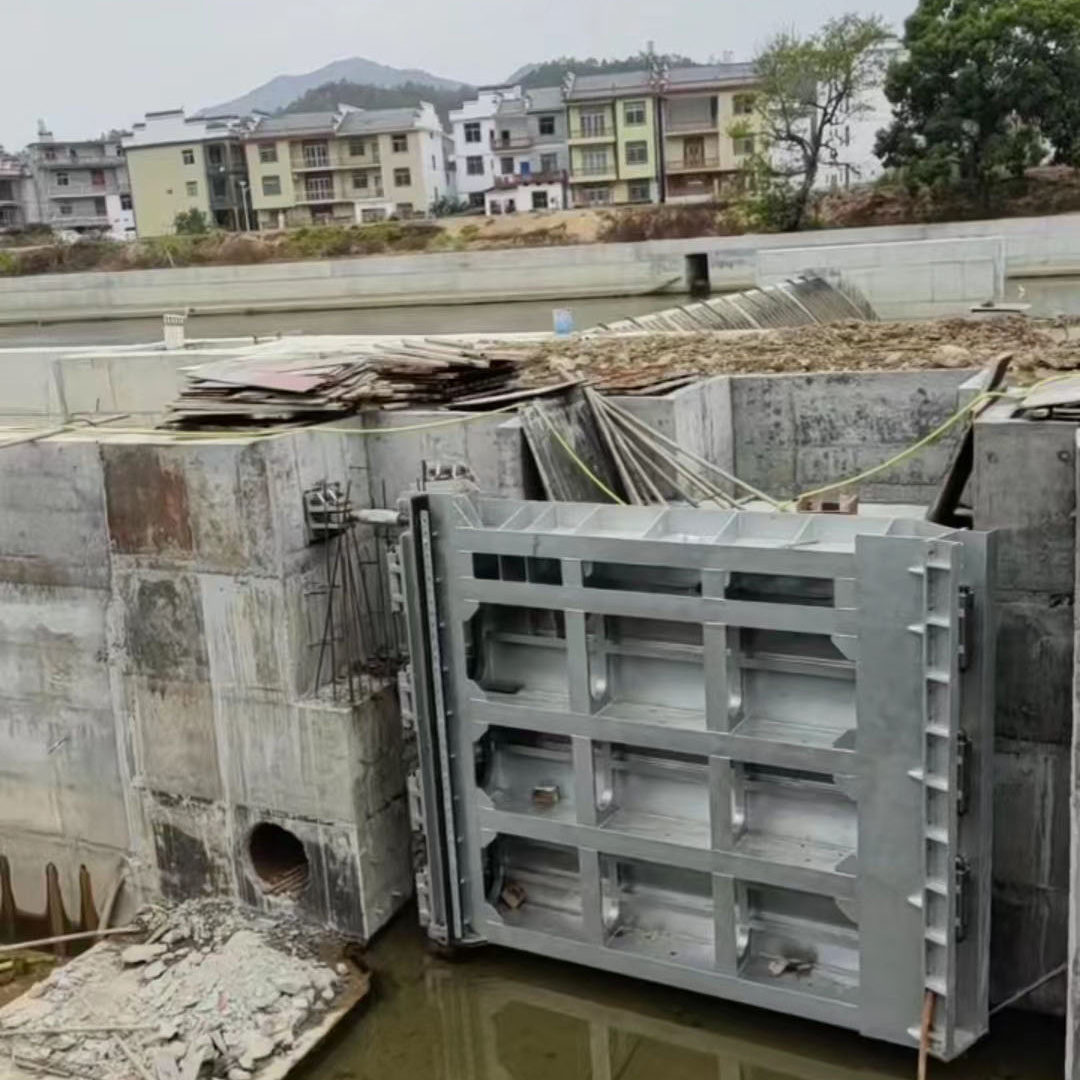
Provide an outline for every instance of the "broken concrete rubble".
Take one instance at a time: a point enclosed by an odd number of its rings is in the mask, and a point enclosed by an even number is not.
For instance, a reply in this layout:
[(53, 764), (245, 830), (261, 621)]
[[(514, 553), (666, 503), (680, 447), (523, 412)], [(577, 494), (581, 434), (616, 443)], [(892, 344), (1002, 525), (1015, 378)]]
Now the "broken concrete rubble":
[(336, 1003), (346, 998), (365, 977), (339, 960), (341, 942), (290, 917), (266, 917), (222, 900), (189, 901), (175, 907), (146, 909), (138, 919), (159, 943), (124, 944), (103, 941), (0, 1011), (0, 1053), (15, 1061), (29, 1075), (44, 1066), (58, 1075), (93, 1075), (96, 1080), (128, 1080), (136, 1063), (157, 1080), (258, 1076), (264, 1067), (289, 1055), (302, 1033), (323, 1020)]

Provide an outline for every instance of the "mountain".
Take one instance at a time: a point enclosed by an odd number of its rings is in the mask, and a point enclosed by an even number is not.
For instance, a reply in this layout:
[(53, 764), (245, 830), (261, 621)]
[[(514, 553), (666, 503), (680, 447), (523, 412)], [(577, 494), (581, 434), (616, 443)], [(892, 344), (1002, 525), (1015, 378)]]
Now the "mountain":
[(448, 111), (458, 108), (466, 100), (476, 95), (473, 87), (459, 86), (449, 90), (412, 82), (406, 82), (392, 88), (353, 83), (345, 80), (326, 84), (310, 90), (281, 110), (285, 113), (326, 112), (335, 110), (340, 103), (370, 110), (416, 106), (421, 101), (431, 102), (444, 124), (448, 123)]
[[(643, 52), (623, 59), (607, 59), (564, 57), (523, 65), (507, 78), (506, 84), (520, 84), (527, 88), (560, 85), (568, 72), (581, 75), (619, 72), (646, 69), (653, 58), (650, 54)], [(685, 67), (698, 66), (698, 62), (679, 54), (660, 54), (654, 58), (666, 60), (670, 67)]]
[(407, 83), (434, 87), (441, 90), (454, 91), (465, 84), (457, 80), (443, 78), (418, 69), (399, 69), (362, 58), (352, 58), (333, 62), (307, 74), (297, 75), (279, 75), (242, 96), (202, 110), (200, 115), (249, 112), (256, 109), (268, 112), (275, 112), (291, 104), (306, 93), (331, 83), (346, 82), (386, 88), (397, 87)]

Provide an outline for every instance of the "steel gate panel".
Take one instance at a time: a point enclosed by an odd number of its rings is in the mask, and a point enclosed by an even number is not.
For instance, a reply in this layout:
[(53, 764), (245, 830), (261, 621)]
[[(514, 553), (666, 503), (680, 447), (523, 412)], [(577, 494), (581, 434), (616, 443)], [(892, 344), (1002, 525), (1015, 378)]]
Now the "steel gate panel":
[(411, 722), (417, 733), (420, 768), (409, 783), (418, 845), (420, 913), (432, 937), (447, 944), (498, 943), (845, 1026), (873, 1036), (914, 1046), (925, 994), (935, 994), (932, 1050), (952, 1058), (987, 1030), (992, 640), (986, 535), (894, 519), (525, 502), (484, 498), (472, 492), (435, 491), (412, 497), (400, 553), (412, 660)]

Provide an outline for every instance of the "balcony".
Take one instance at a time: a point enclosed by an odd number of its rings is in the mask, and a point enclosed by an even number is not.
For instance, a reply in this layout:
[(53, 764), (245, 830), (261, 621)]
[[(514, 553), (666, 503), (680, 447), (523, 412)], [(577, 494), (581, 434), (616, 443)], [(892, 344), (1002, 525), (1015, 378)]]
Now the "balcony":
[(528, 135), (513, 135), (506, 138), (497, 138), (493, 133), (490, 144), (492, 150), (502, 150), (525, 149), (531, 146), (533, 141), (532, 137)]
[(56, 185), (50, 186), (47, 190), (47, 197), (51, 199), (62, 199), (96, 197), (100, 197), (119, 193), (119, 188), (115, 183), (111, 184), (102, 185), (82, 184)]
[(614, 161), (606, 162), (608, 163), (573, 166), (570, 179), (572, 183), (583, 182), (592, 182), (616, 179), (616, 165)]
[(614, 142), (616, 138), (614, 125), (600, 124), (587, 124), (585, 125), (572, 125), (569, 132), (569, 141), (574, 142)]
[(716, 134), (719, 130), (717, 118), (709, 117), (685, 118), (665, 116), (664, 121), (664, 134), (682, 134), (705, 133)]
[(527, 184), (539, 184), (562, 183), (566, 181), (566, 172), (557, 170), (546, 172), (532, 172), (528, 174), (500, 175), (495, 177), (494, 183), (495, 189), (512, 189)]
[(55, 228), (110, 228), (110, 220), (107, 214), (101, 214), (81, 212), (75, 212), (66, 215), (54, 212), (47, 215), (45, 219), (47, 223)]
[(75, 158), (64, 155), (58, 155), (55, 159), (41, 158), (37, 161), (43, 168), (61, 170), (96, 168), (117, 168), (126, 164), (125, 158), (121, 156), (80, 156)]
[(721, 162), (718, 154), (702, 154), (688, 156), (681, 158), (668, 158), (665, 163), (665, 171), (671, 174), (688, 173), (698, 171), (714, 171), (721, 168)]

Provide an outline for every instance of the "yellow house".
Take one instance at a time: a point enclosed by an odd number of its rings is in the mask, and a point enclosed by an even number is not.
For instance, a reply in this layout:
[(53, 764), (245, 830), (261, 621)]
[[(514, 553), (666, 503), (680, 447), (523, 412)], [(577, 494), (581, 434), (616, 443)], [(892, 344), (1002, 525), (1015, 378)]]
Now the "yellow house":
[(714, 200), (725, 194), (737, 179), (744, 164), (755, 148), (753, 134), (733, 134), (742, 125), (753, 130), (755, 73), (752, 63), (734, 63), (670, 70), (665, 80), (660, 116), (663, 133), (663, 173), (665, 202), (676, 203)]
[(241, 135), (248, 121), (239, 117), (186, 118), (182, 109), (147, 113), (144, 120), (133, 125), (131, 133), (122, 139), (130, 181), (138, 237), (166, 235), (174, 232), (176, 215), (193, 209), (201, 212), (211, 227), (239, 230), (251, 227), (251, 215), (247, 192), (248, 180)]
[(343, 106), (333, 112), (300, 113), (260, 118), (244, 138), (256, 222), (259, 229), (277, 229), (321, 223), (368, 223), (395, 217), (404, 219), (426, 215), (435, 201), (452, 192), (447, 138), (433, 106), (425, 102), (416, 107), (366, 111)]
[(647, 70), (621, 73), (570, 77), (565, 93), (568, 113), (569, 178), (572, 206), (587, 206), (654, 202), (660, 199), (659, 177), (660, 147), (658, 141), (658, 84)]

